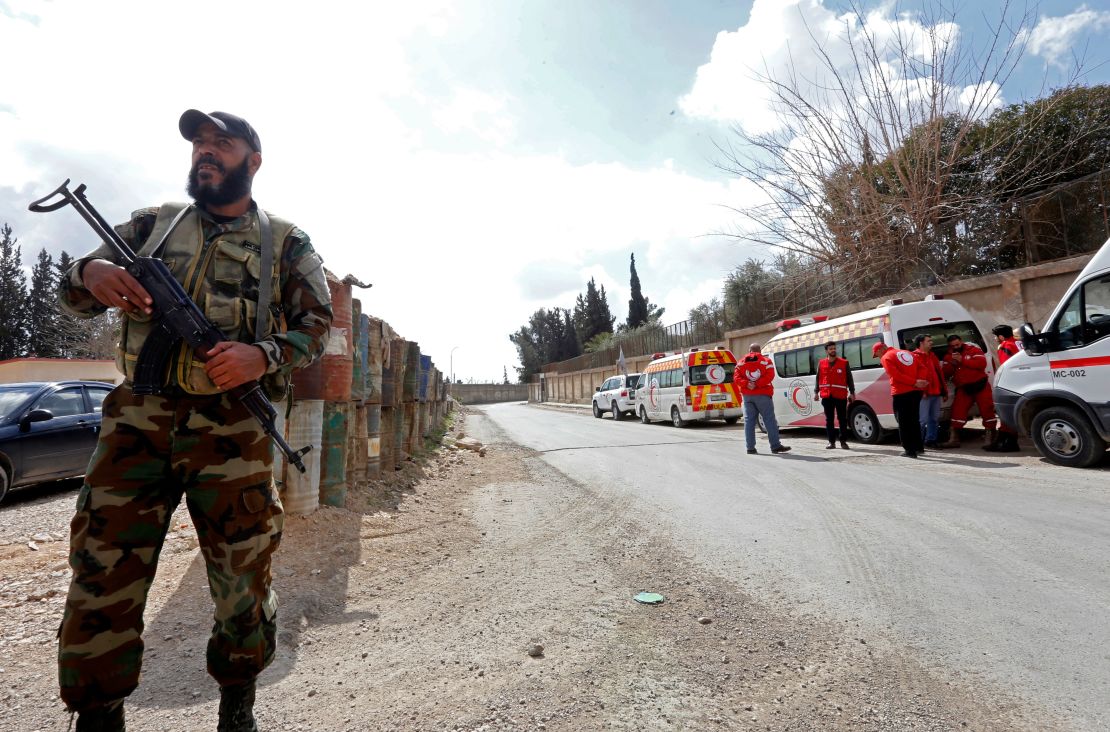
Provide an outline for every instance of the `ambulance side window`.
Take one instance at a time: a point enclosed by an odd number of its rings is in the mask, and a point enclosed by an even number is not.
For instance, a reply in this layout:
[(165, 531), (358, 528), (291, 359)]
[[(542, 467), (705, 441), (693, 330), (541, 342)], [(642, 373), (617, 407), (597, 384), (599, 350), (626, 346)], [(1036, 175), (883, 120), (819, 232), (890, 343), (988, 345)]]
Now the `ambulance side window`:
[(1087, 282), (1084, 286), (1084, 309), (1088, 340), (1092, 342), (1110, 335), (1110, 277), (1103, 277)]
[(861, 358), (861, 368), (868, 368), (880, 366), (880, 359), (872, 354), (872, 349), (875, 343), (880, 342), (883, 338), (879, 335), (874, 335), (859, 339)]
[(841, 356), (847, 360), (851, 369), (857, 369), (861, 367), (860, 352), (860, 339), (854, 339), (840, 344)]
[(1081, 288), (1073, 294), (1064, 310), (1057, 319), (1055, 326), (1059, 348), (1064, 349), (1072, 348), (1083, 345), (1081, 316), (1082, 310), (1082, 297), (1083, 289)]

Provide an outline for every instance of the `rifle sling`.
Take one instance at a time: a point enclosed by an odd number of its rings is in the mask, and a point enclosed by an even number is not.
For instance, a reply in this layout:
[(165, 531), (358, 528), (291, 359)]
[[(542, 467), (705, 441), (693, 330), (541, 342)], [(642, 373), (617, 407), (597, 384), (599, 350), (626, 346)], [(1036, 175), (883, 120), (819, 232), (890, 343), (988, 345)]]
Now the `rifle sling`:
[(261, 267), (255, 329), (255, 342), (261, 341), (266, 335), (266, 316), (269, 310), (272, 298), (272, 283), (274, 254), (273, 250), (272, 231), (270, 220), (261, 207), (256, 207), (260, 229)]

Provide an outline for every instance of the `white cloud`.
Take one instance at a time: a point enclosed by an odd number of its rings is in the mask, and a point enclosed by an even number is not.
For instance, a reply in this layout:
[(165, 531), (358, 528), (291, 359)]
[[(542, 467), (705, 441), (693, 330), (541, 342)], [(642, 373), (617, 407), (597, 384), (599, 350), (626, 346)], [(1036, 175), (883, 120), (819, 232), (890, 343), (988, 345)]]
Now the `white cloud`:
[[(751, 134), (771, 133), (783, 128), (768, 78), (800, 88), (821, 109), (837, 116), (847, 114), (843, 100), (826, 91), (837, 86), (830, 69), (834, 69), (857, 95), (857, 108), (866, 114), (866, 89), (889, 86), (903, 110), (938, 90), (953, 108), (975, 97), (972, 88), (965, 89), (955, 85), (934, 88), (925, 71), (943, 49), (960, 43), (960, 26), (950, 21), (927, 23), (888, 4), (859, 15), (851, 13), (839, 14), (823, 0), (755, 0), (748, 23), (735, 31), (718, 33), (709, 62), (698, 68), (691, 91), (679, 100), (680, 107), (688, 116), (738, 124)], [(878, 66), (864, 69), (862, 80), (856, 68), (856, 57), (864, 52), (866, 38), (877, 48)], [(1002, 103), (1000, 93), (985, 100), (980, 113), (988, 113)]]
[[(742, 185), (702, 180), (666, 164), (639, 170), (613, 162), (575, 165), (556, 155), (510, 155), (496, 147), (514, 134), (510, 97), (463, 84), (438, 108), (425, 95), (429, 80), (416, 77), (408, 62), (412, 44), (452, 32), (454, 15), (449, 2), (388, 6), (339, 3), (239, 3), (198, 0), (184, 16), (138, 0), (101, 4), (59, 0), (20, 7), (39, 16), (38, 26), (0, 12), (0, 37), (27, 73), (7, 75), (0, 96), (0, 217), (11, 222), (29, 260), (41, 248), (78, 254), (92, 248), (91, 235), (72, 212), (29, 215), (24, 206), (68, 176), (89, 184), (90, 199), (114, 222), (139, 207), (182, 198), (190, 148), (175, 129), (184, 108), (222, 109), (243, 115), (259, 129), (265, 155), (254, 189), (261, 204), (305, 228), (330, 269), (374, 283), (372, 290), (356, 291), (365, 311), (386, 319), (445, 368), (453, 346), (456, 376), (500, 379), (503, 366), (517, 362), (509, 337), (537, 307), (570, 306), (591, 275), (606, 286), (615, 315), (622, 318), (627, 298), (627, 252), (648, 250), (636, 263), (648, 297), (672, 308), (667, 320), (684, 318), (689, 297), (743, 258), (704, 233), (727, 229), (733, 214), (720, 206), (752, 192)], [(489, 141), (481, 154), (427, 149), (423, 138), (432, 132), (475, 133)], [(522, 270), (535, 276), (536, 289), (523, 295), (516, 281)]]
[(1077, 38), (1084, 32), (1100, 31), (1110, 27), (1110, 11), (1089, 9), (1086, 5), (1082, 5), (1076, 11), (1064, 16), (1041, 18), (1034, 28), (1025, 34), (1028, 50), (1033, 54), (1045, 59), (1046, 64), (1062, 69), (1066, 68), (1076, 59), (1073, 54)]

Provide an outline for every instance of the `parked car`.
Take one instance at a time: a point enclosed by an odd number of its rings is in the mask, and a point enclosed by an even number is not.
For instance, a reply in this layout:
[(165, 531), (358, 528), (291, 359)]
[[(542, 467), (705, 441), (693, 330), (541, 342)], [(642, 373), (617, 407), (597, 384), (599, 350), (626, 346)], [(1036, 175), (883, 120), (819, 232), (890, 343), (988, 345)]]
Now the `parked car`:
[(636, 387), (642, 374), (638, 373), (614, 376), (607, 379), (595, 391), (592, 402), (592, 409), (594, 417), (599, 418), (607, 411), (612, 413), (614, 420), (620, 420), (626, 414), (635, 414), (636, 406)]
[(97, 442), (101, 425), (101, 406), (108, 393), (114, 388), (112, 384), (92, 381), (45, 382), (0, 384), (0, 502), (11, 488), (84, 475)]

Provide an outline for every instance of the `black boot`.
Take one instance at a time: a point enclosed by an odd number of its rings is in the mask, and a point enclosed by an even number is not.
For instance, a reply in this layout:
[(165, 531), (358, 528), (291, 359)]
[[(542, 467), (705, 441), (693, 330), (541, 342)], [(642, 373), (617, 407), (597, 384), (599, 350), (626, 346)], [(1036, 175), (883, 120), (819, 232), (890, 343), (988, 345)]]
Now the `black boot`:
[(125, 719), (122, 699), (105, 706), (78, 712), (76, 726), (76, 732), (125, 732)]
[(251, 681), (245, 684), (221, 687), (221, 697), (217, 732), (257, 732), (258, 729), (253, 716), (253, 707), (255, 699), (255, 682)]

